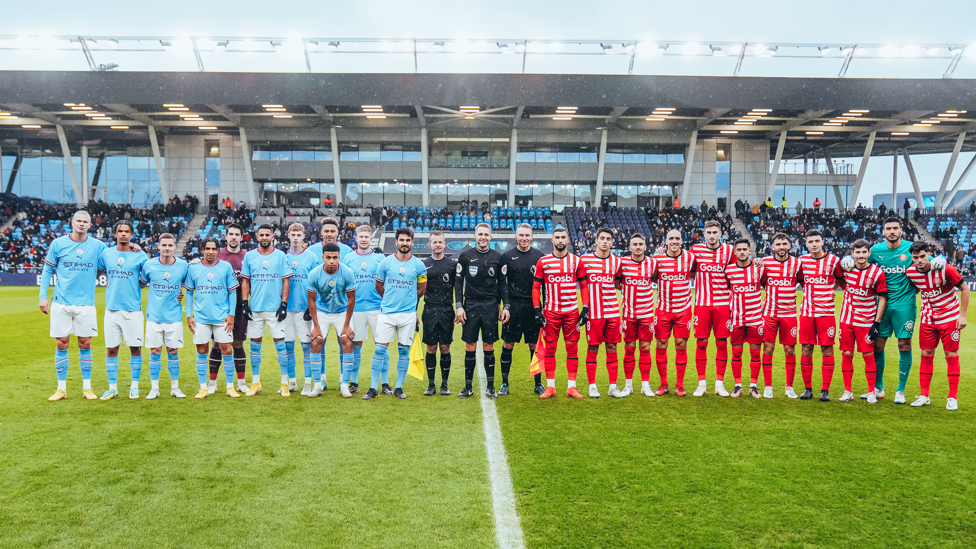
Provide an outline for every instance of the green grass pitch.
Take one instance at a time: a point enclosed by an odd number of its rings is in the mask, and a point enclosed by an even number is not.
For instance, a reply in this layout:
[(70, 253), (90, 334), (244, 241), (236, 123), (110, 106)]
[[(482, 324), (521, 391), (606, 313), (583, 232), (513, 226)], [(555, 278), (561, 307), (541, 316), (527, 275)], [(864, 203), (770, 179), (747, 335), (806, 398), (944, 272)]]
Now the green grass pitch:
[[(121, 351), (120, 399), (108, 402), (82, 400), (77, 348), (72, 346), (67, 401), (47, 403), (56, 386), (47, 318), (38, 311), (35, 288), (0, 288), (0, 325), (5, 336), (0, 364), (0, 547), (300, 547), (311, 546), (418, 547), (491, 547), (495, 537), (481, 410), (477, 400), (421, 396), (426, 383), (408, 377), (405, 402), (384, 396), (372, 402), (338, 397), (338, 355), (333, 338), (328, 349), (329, 391), (320, 399), (274, 395), (278, 372), (272, 345), (264, 345), (265, 393), (253, 399), (230, 400), (219, 393), (199, 402), (191, 398), (197, 386), (192, 346), (182, 352), (181, 386), (191, 399), (128, 400), (127, 350)], [(973, 417), (976, 383), (969, 361), (976, 358), (969, 330), (963, 332), (960, 412), (944, 411), (947, 384), (941, 350), (936, 356), (932, 406), (920, 410), (891, 404), (897, 377), (897, 350), (889, 342), (885, 379), (889, 397), (877, 405), (835, 402), (843, 389), (838, 355), (831, 403), (790, 401), (783, 396), (783, 355), (779, 348), (774, 362), (774, 400), (674, 397), (611, 399), (606, 396), (606, 372), (601, 361), (598, 380), (604, 398), (576, 401), (564, 397), (566, 375), (562, 343), (558, 358), (556, 399), (541, 402), (532, 393), (524, 344), (516, 348), (512, 396), (496, 401), (527, 547), (845, 547), (856, 546), (971, 547), (976, 545), (976, 477)], [(94, 338), (94, 389), (98, 395), (106, 388), (103, 338)], [(456, 395), (463, 384), (463, 347), (457, 334), (450, 387)], [(854, 389), (858, 395), (866, 390), (860, 357), (855, 358)], [(361, 384), (368, 383), (372, 344), (365, 343)], [(918, 349), (908, 391), (910, 401), (918, 392)], [(694, 387), (694, 347), (690, 346), (686, 387)], [(148, 365), (143, 366), (142, 395), (148, 393)], [(815, 352), (814, 384), (819, 382), (819, 361)], [(169, 387), (164, 363), (160, 387)], [(579, 383), (585, 388), (583, 360)], [(96, 302), (101, 316), (103, 291)]]

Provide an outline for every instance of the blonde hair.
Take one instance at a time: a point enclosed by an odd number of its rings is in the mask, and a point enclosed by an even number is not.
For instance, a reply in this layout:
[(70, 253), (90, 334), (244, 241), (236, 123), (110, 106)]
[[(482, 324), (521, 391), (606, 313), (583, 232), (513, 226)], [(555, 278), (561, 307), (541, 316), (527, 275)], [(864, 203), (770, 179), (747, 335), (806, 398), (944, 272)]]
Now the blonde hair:
[(372, 230), (370, 226), (365, 224), (361, 225), (356, 228), (356, 234), (366, 232), (371, 234)]
[(289, 225), (288, 232), (290, 232), (296, 229), (301, 231), (304, 235), (305, 230), (304, 225), (300, 224), (302, 223), (295, 222)]

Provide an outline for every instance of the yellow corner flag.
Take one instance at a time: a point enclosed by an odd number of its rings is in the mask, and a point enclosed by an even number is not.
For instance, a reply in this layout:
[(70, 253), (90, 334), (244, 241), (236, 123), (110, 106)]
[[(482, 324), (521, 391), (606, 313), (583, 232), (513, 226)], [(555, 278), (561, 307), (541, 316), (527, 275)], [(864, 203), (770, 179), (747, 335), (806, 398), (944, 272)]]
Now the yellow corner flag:
[(542, 373), (544, 369), (545, 343), (543, 334), (541, 331), (534, 355), (530, 363), (529, 370), (529, 374), (534, 376), (534, 375)]
[(425, 369), (425, 352), (418, 333), (415, 336), (410, 350), (409, 363), (407, 374), (420, 380), (424, 379)]

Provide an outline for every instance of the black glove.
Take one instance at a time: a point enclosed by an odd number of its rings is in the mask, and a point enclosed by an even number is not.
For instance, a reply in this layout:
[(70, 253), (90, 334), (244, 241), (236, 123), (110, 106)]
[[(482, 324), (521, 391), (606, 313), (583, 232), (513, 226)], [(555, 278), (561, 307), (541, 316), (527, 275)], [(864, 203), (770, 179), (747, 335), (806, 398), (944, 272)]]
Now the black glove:
[(589, 311), (588, 306), (584, 305), (580, 310), (578, 326), (582, 327), (583, 326), (588, 323), (589, 317)]
[(282, 322), (286, 319), (287, 315), (287, 302), (284, 300), (276, 311), (276, 318), (278, 322)]
[(253, 315), (248, 300), (242, 300), (242, 312), (245, 316), (245, 318), (249, 321), (253, 320)]
[(879, 336), (880, 326), (880, 322), (873, 322), (868, 332), (868, 337), (872, 342)]
[(544, 328), (546, 324), (546, 320), (541, 307), (535, 307), (535, 319), (538, 324)]
[(309, 309), (307, 307), (303, 314), (303, 320), (306, 321), (311, 321), (312, 317)]

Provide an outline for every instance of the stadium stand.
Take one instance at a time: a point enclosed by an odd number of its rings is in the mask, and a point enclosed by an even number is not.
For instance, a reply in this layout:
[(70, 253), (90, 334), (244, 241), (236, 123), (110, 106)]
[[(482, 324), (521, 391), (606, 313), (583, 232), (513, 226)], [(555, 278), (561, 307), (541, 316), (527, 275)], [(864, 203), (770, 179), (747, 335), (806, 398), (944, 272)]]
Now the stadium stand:
[(420, 232), (428, 232), (432, 230), (472, 232), (479, 223), (489, 223), (493, 231), (504, 232), (515, 231), (520, 224), (527, 223), (540, 232), (549, 233), (553, 230), (552, 212), (550, 207), (492, 207), (484, 206), (480, 209), (475, 206), (470, 209), (463, 207), (455, 211), (448, 208), (399, 206), (390, 208), (389, 219), (385, 224), (386, 231), (394, 231), (401, 227), (408, 227)]
[(566, 208), (565, 213), (571, 239), (577, 253), (582, 253), (593, 249), (597, 229), (605, 225), (614, 232), (615, 236), (612, 252), (618, 255), (628, 256), (629, 236), (638, 231), (647, 238), (648, 249), (652, 252), (663, 244), (666, 233), (672, 229), (681, 230), (686, 250), (698, 242), (702, 241), (702, 232), (705, 222), (712, 219), (719, 221), (723, 228), (723, 239), (729, 243), (740, 236), (734, 227), (732, 218), (724, 213), (711, 209), (706, 211), (691, 207), (677, 209), (667, 208), (660, 210), (654, 207), (643, 210), (636, 208)]
[(957, 213), (953, 214), (922, 214), (916, 220), (936, 239), (941, 242), (946, 256), (965, 276), (973, 276), (976, 265), (976, 215), (964, 213)]

